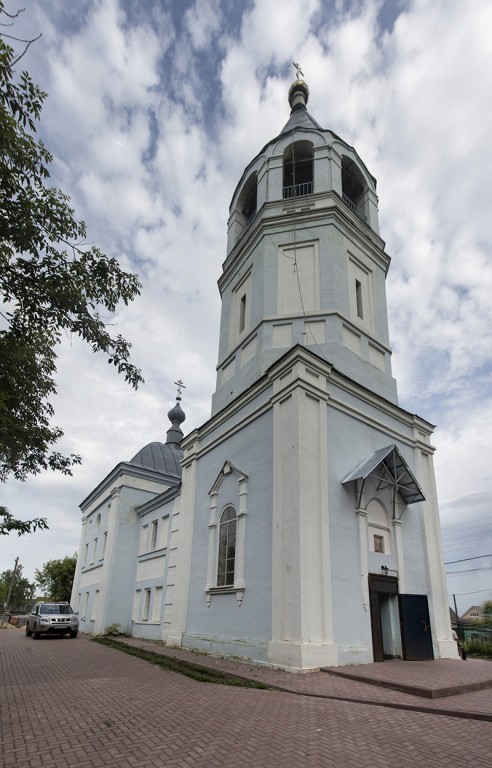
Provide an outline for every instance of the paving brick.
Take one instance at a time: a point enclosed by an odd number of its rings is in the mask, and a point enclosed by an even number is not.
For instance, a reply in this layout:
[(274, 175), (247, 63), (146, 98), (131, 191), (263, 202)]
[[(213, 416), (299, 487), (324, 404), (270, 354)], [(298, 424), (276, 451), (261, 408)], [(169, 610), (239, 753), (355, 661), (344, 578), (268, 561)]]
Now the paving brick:
[[(460, 713), (492, 715), (492, 689), (424, 701), (413, 695), (323, 673), (297, 675), (225, 660), (203, 659), (211, 666), (280, 685), (295, 692), (245, 689), (200, 683), (95, 643), (81, 634), (75, 642), (64, 638), (44, 638), (34, 641), (20, 632), (0, 632), (1, 733), (0, 768), (102, 768), (260, 768), (330, 766), (338, 768), (386, 768), (389, 764), (402, 768), (420, 766), (427, 768), (489, 765), (492, 746), (492, 723), (462, 717)], [(456, 681), (456, 666), (443, 674), (437, 666), (434, 673)], [(406, 667), (410, 680), (419, 674), (419, 668)], [(467, 673), (480, 679), (480, 663)], [(427, 711), (412, 711), (414, 705), (425, 705)], [(459, 716), (443, 714), (446, 710)]]

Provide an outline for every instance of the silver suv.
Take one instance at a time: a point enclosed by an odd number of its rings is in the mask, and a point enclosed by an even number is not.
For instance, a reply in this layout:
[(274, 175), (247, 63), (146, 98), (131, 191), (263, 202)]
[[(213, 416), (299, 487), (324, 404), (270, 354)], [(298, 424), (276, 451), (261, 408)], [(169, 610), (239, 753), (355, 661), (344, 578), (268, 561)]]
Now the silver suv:
[(39, 602), (33, 608), (27, 620), (25, 632), (27, 637), (32, 635), (33, 639), (38, 639), (41, 634), (56, 634), (61, 635), (69, 633), (71, 638), (76, 638), (78, 633), (79, 623), (78, 614), (76, 614), (68, 603), (64, 602), (53, 603)]

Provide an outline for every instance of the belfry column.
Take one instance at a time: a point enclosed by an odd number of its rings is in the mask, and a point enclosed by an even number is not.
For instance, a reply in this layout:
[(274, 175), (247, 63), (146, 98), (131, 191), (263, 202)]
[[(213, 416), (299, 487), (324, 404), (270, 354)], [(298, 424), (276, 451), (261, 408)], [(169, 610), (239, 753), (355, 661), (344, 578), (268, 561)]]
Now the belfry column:
[(326, 378), (313, 372), (312, 363), (309, 372), (303, 360), (297, 360), (289, 371), (283, 370), (283, 364), (274, 372), (273, 421), (273, 547), (272, 570), (272, 637), (268, 650), (268, 662), (290, 668), (305, 669), (338, 664), (338, 656), (333, 641), (332, 603), (328, 516), (327, 445)]
[(422, 504), (421, 520), (430, 589), (429, 594), (429, 607), (435, 654), (435, 658), (458, 658), (457, 643), (452, 639), (447, 590), (440, 532), (438, 504), (433, 465), (431, 453), (417, 448), (416, 452), (418, 473), (421, 480), (426, 499)]

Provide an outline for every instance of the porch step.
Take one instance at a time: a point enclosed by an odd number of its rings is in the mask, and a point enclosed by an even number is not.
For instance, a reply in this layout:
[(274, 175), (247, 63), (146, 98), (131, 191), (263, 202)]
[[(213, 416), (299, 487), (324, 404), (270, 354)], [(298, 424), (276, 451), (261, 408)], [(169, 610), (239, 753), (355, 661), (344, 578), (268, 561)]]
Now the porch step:
[(352, 680), (425, 698), (436, 699), (492, 688), (492, 663), (473, 660), (462, 661), (443, 659), (445, 660), (413, 662), (399, 660), (351, 667), (321, 668), (323, 672)]

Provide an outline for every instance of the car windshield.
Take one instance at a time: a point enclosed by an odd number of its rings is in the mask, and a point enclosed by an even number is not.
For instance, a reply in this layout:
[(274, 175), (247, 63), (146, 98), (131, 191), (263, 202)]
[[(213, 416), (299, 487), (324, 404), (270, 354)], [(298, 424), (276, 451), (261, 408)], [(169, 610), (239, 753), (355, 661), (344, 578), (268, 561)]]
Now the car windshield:
[(46, 604), (41, 607), (41, 613), (46, 614), (71, 614), (72, 612), (70, 605), (64, 604), (66, 605)]

